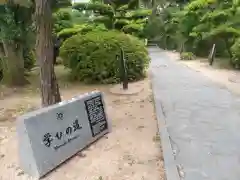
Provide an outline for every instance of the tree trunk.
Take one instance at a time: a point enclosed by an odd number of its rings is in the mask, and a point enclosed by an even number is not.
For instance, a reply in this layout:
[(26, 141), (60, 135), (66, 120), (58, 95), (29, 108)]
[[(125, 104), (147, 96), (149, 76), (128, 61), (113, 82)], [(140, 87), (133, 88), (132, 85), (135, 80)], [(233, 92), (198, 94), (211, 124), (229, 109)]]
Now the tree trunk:
[(40, 83), (41, 89), (42, 105), (43, 107), (57, 103), (61, 101), (61, 99), (59, 89), (54, 70), (53, 57), (54, 59), (53, 52), (52, 27), (52, 18), (51, 20), (52, 15), (51, 6), (50, 7), (51, 1), (49, 0), (37, 0), (36, 3), (36, 24), (37, 28), (36, 47), (37, 60), (40, 67)]
[(11, 86), (22, 86), (28, 84), (28, 82), (25, 77), (24, 74), (24, 67), (23, 48), (22, 49), (21, 45), (18, 45), (5, 41), (3, 41), (4, 52), (5, 56), (2, 60), (3, 76), (3, 81), (6, 85)]

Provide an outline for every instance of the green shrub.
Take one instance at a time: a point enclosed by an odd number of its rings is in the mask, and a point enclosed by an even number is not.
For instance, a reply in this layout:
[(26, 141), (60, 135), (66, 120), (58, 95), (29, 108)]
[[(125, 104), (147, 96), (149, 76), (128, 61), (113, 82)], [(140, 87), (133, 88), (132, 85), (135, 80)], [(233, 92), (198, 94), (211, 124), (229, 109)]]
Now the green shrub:
[(143, 35), (143, 24), (129, 24), (125, 26), (122, 28), (122, 31), (128, 34), (130, 34), (138, 37), (142, 37)]
[(64, 41), (68, 38), (80, 32), (81, 30), (81, 28), (78, 28), (74, 27), (72, 28), (67, 28), (60, 31), (57, 35), (62, 41)]
[(232, 57), (233, 55), (232, 59), (232, 63), (237, 66), (239, 66), (240, 64), (240, 38), (238, 38), (235, 42), (233, 46), (231, 47)]
[(121, 30), (124, 26), (129, 24), (129, 20), (123, 19), (119, 19), (114, 22), (115, 29)]
[(67, 28), (62, 30), (57, 34), (58, 38), (59, 38), (63, 41), (64, 41), (68, 38), (72, 37), (74, 35), (79, 34), (77, 33), (84, 34), (85, 34), (92, 31), (107, 31), (107, 30), (103, 24), (83, 24), (81, 25), (76, 25), (72, 28)]
[(35, 56), (34, 51), (27, 48), (25, 48), (23, 52), (24, 62), (24, 66), (25, 70), (29, 71), (34, 67), (36, 60)]
[(143, 18), (145, 18), (151, 15), (152, 14), (152, 10), (148, 9), (140, 9), (138, 10), (137, 10), (130, 12), (127, 13), (127, 17), (130, 17), (134, 19)]
[(84, 35), (78, 34), (70, 38), (65, 41), (60, 49), (60, 56), (63, 60), (63, 64), (67, 67), (71, 69), (71, 77), (76, 80), (83, 81), (87, 83), (115, 83), (120, 82), (119, 65), (119, 61), (116, 60), (116, 56), (120, 54), (120, 47), (122, 47), (124, 51), (128, 70), (128, 79), (131, 81), (139, 80), (145, 76), (145, 69), (149, 62), (148, 53), (144, 45), (145, 44), (135, 37), (120, 32), (114, 31), (109, 31), (107, 32), (91, 32)]
[(60, 10), (53, 14), (53, 19), (56, 20), (69, 20), (70, 22), (71, 18), (71, 14), (67, 11), (63, 9), (60, 9)]
[(196, 58), (194, 54), (191, 52), (182, 52), (180, 55), (180, 59), (183, 60), (194, 60)]
[(113, 28), (113, 22), (112, 18), (110, 18), (106, 16), (97, 16), (99, 17), (95, 17), (93, 20), (93, 22), (97, 23), (98, 24), (104, 24), (106, 28), (111, 29)]
[(69, 28), (73, 27), (72, 19), (71, 18), (71, 14), (68, 12), (64, 10), (61, 10), (57, 11), (57, 12), (53, 14), (53, 19), (54, 23), (53, 28), (53, 33), (56, 34), (62, 30), (66, 28)]
[(107, 30), (104, 24), (87, 24), (81, 28), (81, 32), (79, 33), (84, 34), (91, 32), (94, 32), (107, 31)]
[(114, 12), (113, 8), (111, 8), (113, 7), (106, 4), (96, 3), (97, 4), (87, 3), (76, 3), (73, 5), (73, 9), (80, 10), (80, 11), (85, 10), (89, 10), (100, 13), (102, 15), (106, 15), (113, 16)]

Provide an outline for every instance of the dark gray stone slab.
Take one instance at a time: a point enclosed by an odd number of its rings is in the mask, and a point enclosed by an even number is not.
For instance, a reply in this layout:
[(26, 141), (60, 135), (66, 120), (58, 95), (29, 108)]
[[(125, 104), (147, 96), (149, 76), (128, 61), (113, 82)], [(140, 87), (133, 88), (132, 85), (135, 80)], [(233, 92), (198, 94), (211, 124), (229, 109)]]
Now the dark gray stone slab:
[(20, 166), (24, 171), (32, 176), (39, 178), (43, 176), (60, 164), (94, 141), (110, 131), (110, 125), (105, 110), (105, 105), (102, 93), (100, 92), (92, 92), (76, 97), (69, 101), (65, 101), (55, 105), (32, 112), (24, 115), (18, 118), (17, 130), (18, 136), (19, 148)]

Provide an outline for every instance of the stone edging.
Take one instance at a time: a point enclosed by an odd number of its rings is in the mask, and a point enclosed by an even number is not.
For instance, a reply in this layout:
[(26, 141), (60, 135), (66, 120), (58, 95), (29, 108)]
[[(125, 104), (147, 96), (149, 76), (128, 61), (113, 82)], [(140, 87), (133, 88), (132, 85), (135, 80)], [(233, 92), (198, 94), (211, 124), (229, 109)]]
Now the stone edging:
[[(181, 180), (180, 176), (179, 175), (176, 162), (175, 162), (169, 134), (166, 125), (166, 118), (164, 114), (164, 110), (161, 101), (154, 92), (155, 87), (153, 82), (153, 78), (154, 78), (152, 75), (150, 76), (151, 80), (152, 89), (153, 93), (153, 96), (155, 108), (156, 117), (157, 117), (159, 136), (160, 136), (162, 149), (164, 161), (165, 175), (165, 179), (168, 180)], [(151, 72), (149, 73), (152, 74)]]

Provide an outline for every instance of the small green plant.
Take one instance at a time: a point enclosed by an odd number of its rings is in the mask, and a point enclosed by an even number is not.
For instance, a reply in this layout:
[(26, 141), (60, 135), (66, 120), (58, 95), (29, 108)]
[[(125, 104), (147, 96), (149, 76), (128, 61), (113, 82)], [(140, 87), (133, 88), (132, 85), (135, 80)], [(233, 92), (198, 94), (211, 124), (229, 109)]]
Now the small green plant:
[(28, 48), (25, 48), (23, 51), (24, 62), (24, 66), (25, 70), (30, 71), (34, 66), (36, 61), (36, 57), (35, 56), (34, 51)]
[(196, 58), (194, 54), (191, 52), (182, 52), (180, 55), (180, 59), (183, 60), (194, 60)]
[(142, 37), (141, 36), (143, 33), (143, 24), (129, 24), (125, 26), (122, 28), (122, 31), (128, 34), (134, 35), (138, 37)]
[(239, 66), (240, 64), (240, 38), (236, 40), (236, 41), (231, 48), (232, 56), (232, 62), (235, 66)]
[(83, 81), (87, 83), (115, 83), (120, 82), (120, 74), (119, 70), (120, 62), (117, 58), (117, 55), (120, 55), (120, 47), (124, 50), (127, 67), (128, 77), (129, 81), (134, 81), (142, 79), (145, 75), (145, 68), (148, 66), (149, 60), (147, 49), (145, 48), (144, 43), (137, 38), (133, 36), (129, 35), (116, 31), (95, 31), (85, 34), (78, 34), (71, 37), (66, 40), (63, 44), (60, 49), (60, 55), (63, 60), (63, 64), (67, 67), (71, 69), (71, 77), (76, 80)]

